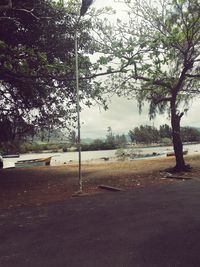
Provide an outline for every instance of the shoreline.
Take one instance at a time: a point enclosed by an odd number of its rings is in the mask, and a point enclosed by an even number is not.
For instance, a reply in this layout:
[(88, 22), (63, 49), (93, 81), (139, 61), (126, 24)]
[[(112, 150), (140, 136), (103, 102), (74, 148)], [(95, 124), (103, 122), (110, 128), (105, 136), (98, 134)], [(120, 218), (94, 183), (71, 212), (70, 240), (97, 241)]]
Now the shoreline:
[[(82, 159), (81, 163), (82, 165), (87, 164), (104, 164), (118, 162), (130, 162), (134, 161), (155, 160), (168, 158), (175, 159), (175, 156), (173, 156), (167, 157), (165, 153), (161, 153), (163, 154), (152, 156), (130, 158), (129, 156), (122, 157), (112, 156), (86, 159)], [(55, 167), (63, 166), (63, 165), (78, 164), (78, 159), (72, 160), (64, 160), (59, 159), (60, 155), (54, 155), (56, 156), (52, 156), (52, 158), (50, 166)], [(6, 158), (8, 159), (4, 159), (4, 165), (3, 169), (8, 169), (15, 168), (15, 162), (22, 159), (20, 158), (12, 158), (14, 159)], [(183, 157), (190, 156), (196, 156), (200, 155), (200, 151), (191, 151), (185, 156)], [(36, 155), (34, 154), (33, 154), (35, 159)], [(25, 154), (29, 156), (31, 155), (29, 154)], [(33, 167), (28, 167), (31, 168)]]
[[(116, 157), (117, 156), (111, 157), (94, 158), (88, 159), (82, 159), (81, 163), (82, 165), (93, 164), (104, 164), (122, 162), (145, 161), (143, 160), (155, 160), (168, 158), (175, 159), (175, 156), (173, 156), (167, 157), (166, 154), (161, 154), (161, 155), (142, 157), (138, 157), (132, 158), (128, 157), (128, 156), (124, 158)], [(55, 167), (73, 165), (78, 165), (78, 160), (74, 160), (62, 161), (53, 160), (50, 165), (51, 167)], [(15, 162), (21, 159), (13, 160), (15, 161), (10, 161), (10, 159), (6, 159), (6, 162), (4, 159), (4, 165), (3, 169), (15, 169)], [(198, 151), (190, 153), (183, 157), (192, 156), (196, 156), (200, 155), (200, 152)], [(31, 168), (33, 167), (28, 167)]]

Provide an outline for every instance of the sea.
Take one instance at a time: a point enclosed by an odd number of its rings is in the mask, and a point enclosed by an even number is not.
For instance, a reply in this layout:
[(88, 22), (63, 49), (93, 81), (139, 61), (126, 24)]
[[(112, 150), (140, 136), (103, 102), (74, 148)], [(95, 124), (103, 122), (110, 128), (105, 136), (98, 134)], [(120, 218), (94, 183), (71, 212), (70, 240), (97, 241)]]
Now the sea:
[[(11, 168), (15, 166), (15, 162), (19, 160), (25, 160), (43, 158), (52, 156), (51, 162), (51, 166), (57, 166), (69, 163), (74, 163), (78, 162), (78, 152), (64, 152), (62, 153), (35, 153), (21, 154), (19, 158), (4, 158), (4, 168)], [(115, 160), (116, 160), (116, 154), (117, 150), (116, 149), (115, 150), (111, 150), (89, 151), (82, 151), (81, 154), (81, 161), (86, 162), (104, 162), (105, 158), (109, 158), (110, 161)], [(141, 154), (149, 154), (156, 153), (160, 154), (160, 157), (165, 157), (167, 152), (173, 151), (173, 147), (171, 146), (159, 146), (155, 147), (146, 147), (144, 148), (134, 147), (124, 150), (128, 153)], [(200, 144), (187, 144), (183, 146), (183, 150), (188, 150), (188, 154), (190, 155), (195, 154), (200, 154)]]

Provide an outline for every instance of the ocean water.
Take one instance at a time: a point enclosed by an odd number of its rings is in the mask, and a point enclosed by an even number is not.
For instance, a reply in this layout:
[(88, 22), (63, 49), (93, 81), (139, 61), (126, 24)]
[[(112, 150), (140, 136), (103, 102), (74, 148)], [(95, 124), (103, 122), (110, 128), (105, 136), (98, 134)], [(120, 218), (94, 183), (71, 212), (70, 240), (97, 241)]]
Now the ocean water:
[[(78, 152), (64, 152), (62, 153), (37, 153), (25, 154), (21, 154), (19, 158), (8, 158), (4, 159), (4, 168), (13, 167), (18, 160), (26, 160), (31, 159), (42, 158), (52, 156), (51, 163), (52, 166), (56, 166), (66, 164), (70, 162), (78, 162)], [(104, 161), (104, 157), (112, 159), (112, 158), (116, 157), (116, 151), (118, 150), (102, 150), (100, 151), (85, 151), (81, 152), (81, 160), (84, 161), (90, 161), (95, 160), (93, 161), (99, 160), (103, 162)], [(172, 145), (167, 147), (157, 147), (139, 148), (135, 148), (127, 149), (127, 153), (130, 153), (151, 154), (154, 152), (164, 154), (161, 156), (165, 156), (167, 152), (172, 151), (173, 151)], [(200, 154), (200, 144), (190, 144), (188, 145), (184, 145), (184, 150), (188, 150), (188, 154)]]

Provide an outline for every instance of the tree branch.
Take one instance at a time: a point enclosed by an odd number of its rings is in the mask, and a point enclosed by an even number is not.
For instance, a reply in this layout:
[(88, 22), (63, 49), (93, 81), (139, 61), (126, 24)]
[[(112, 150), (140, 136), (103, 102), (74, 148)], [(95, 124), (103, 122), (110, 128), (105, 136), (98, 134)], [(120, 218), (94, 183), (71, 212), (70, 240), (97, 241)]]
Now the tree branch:
[(170, 97), (165, 97), (158, 99), (155, 97), (150, 97), (146, 98), (149, 100), (153, 100), (153, 103), (157, 105), (158, 104), (162, 102), (166, 102), (171, 101), (172, 98)]
[(132, 79), (139, 80), (140, 80), (152, 83), (154, 85), (161, 86), (167, 88), (165, 87), (169, 88), (173, 88), (168, 84), (166, 83), (161, 80), (153, 80), (149, 78), (141, 76), (136, 75), (132, 77), (134, 78)]
[(186, 74), (187, 77), (192, 78), (200, 78), (200, 74)]
[[(30, 15), (36, 19), (38, 20), (39, 18), (33, 14), (33, 8), (32, 10), (22, 9), (13, 8), (12, 1), (13, 0), (8, 0), (8, 4), (6, 5), (0, 5), (0, 11), (9, 10), (17, 11), (26, 13)], [(9, 19), (8, 15), (6, 18), (7, 19)], [(10, 18), (11, 20), (13, 19), (11, 18)], [(1, 19), (3, 18), (2, 16)]]
[(37, 20), (39, 20), (39, 18), (33, 14), (33, 10), (35, 9), (30, 10), (24, 9), (16, 9), (12, 8), (12, 10), (26, 13), (30, 15), (36, 19)]
[(12, 9), (12, 0), (8, 0), (8, 4), (6, 5), (0, 5), (0, 10), (5, 10)]

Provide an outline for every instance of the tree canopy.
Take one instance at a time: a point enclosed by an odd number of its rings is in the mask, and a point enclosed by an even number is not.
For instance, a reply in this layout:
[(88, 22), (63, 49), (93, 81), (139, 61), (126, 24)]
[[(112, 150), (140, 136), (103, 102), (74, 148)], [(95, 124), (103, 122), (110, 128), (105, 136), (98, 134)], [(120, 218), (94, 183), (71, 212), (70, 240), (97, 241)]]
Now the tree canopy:
[(134, 129), (129, 131), (129, 135), (132, 141), (136, 142), (137, 143), (149, 144), (154, 143), (158, 143), (160, 140), (159, 132), (155, 127), (147, 125), (140, 125), (139, 127), (135, 127)]
[(117, 20), (117, 23), (113, 26), (105, 19), (103, 23), (97, 22), (98, 27), (101, 32), (99, 40), (99, 51), (103, 52), (99, 60), (107, 69), (105, 73), (110, 73), (110, 79), (102, 86), (107, 87), (107, 91), (111, 91), (129, 97), (134, 97), (138, 100), (141, 109), (144, 101), (149, 102), (149, 114), (151, 119), (158, 113), (168, 112), (171, 118), (172, 134), (173, 141), (176, 158), (176, 166), (174, 170), (183, 170), (187, 169), (183, 157), (182, 141), (180, 134), (180, 121), (188, 107), (191, 99), (200, 93), (199, 89), (200, 73), (200, 5), (198, 0), (169, 0), (145, 1), (133, 0), (131, 1), (125, 1), (127, 6), (127, 21)]
[[(158, 143), (166, 145), (171, 145), (171, 135), (172, 129), (166, 124), (162, 125), (161, 124), (158, 130), (155, 126), (146, 125), (140, 125), (139, 127), (135, 127), (134, 129), (129, 131), (129, 135), (131, 139), (132, 142), (138, 143), (149, 144), (154, 143)], [(200, 132), (197, 128), (191, 127), (181, 127), (181, 132), (180, 132), (182, 140), (187, 143), (190, 142), (199, 142), (200, 140)]]
[[(42, 128), (53, 128), (57, 125), (66, 125), (71, 118), (75, 119), (76, 100), (75, 87), (75, 67), (74, 44), (74, 33), (76, 25), (77, 16), (72, 13), (68, 6), (64, 6), (64, 1), (38, 0), (33, 1), (23, 0), (4, 0), (0, 5), (0, 21), (1, 25), (0, 30), (0, 125), (8, 129), (12, 129), (11, 133), (6, 135), (6, 131), (0, 136), (1, 140), (5, 141), (10, 138), (14, 139), (17, 135), (21, 135), (25, 132), (35, 131), (37, 127)], [(89, 21), (85, 19), (79, 22), (78, 36), (79, 40), (79, 61), (80, 75), (84, 77), (89, 75), (91, 64), (89, 58), (83, 54), (92, 50), (89, 45), (91, 39), (88, 32)], [(81, 86), (80, 99), (87, 101), (92, 96), (91, 87), (89, 81), (82, 79)]]

